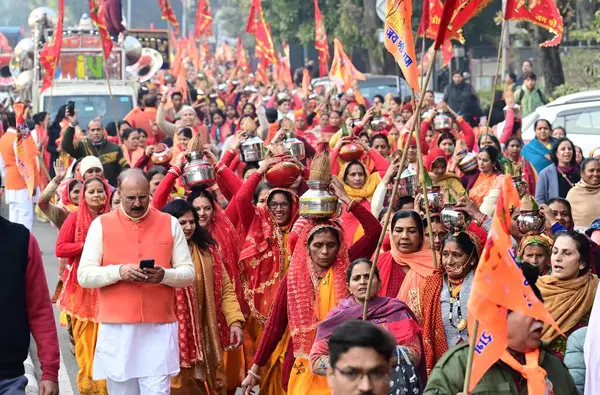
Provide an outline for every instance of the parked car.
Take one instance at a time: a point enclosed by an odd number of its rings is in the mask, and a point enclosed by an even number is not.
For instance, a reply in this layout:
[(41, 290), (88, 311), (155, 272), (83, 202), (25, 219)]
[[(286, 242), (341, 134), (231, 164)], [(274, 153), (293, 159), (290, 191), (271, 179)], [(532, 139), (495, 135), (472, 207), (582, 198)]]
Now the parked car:
[[(358, 86), (362, 95), (370, 100), (377, 94), (384, 96), (389, 93), (391, 93), (395, 96), (410, 96), (410, 89), (405, 80), (393, 75), (386, 75), (364, 74), (367, 80), (363, 81), (358, 80)], [(334, 84), (328, 77), (321, 77), (312, 80), (312, 84), (315, 90), (318, 91), (325, 88), (329, 88)]]
[[(581, 147), (586, 155), (592, 149), (600, 146), (600, 90), (592, 90), (568, 95), (559, 98), (546, 105), (537, 108), (534, 112), (523, 118), (522, 133), (523, 141), (527, 142), (533, 139), (535, 135), (534, 125), (536, 120), (541, 119), (545, 119), (549, 121), (554, 129), (559, 126), (565, 128), (568, 137), (572, 140), (574, 144)], [(504, 122), (498, 125), (498, 130), (503, 130)]]

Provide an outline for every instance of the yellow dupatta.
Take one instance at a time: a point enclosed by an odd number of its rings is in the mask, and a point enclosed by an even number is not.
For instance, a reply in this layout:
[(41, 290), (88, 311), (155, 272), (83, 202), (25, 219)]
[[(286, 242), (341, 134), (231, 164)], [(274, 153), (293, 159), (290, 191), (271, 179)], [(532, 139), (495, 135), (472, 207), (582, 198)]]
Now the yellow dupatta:
[[(327, 377), (314, 374), (310, 368), (310, 364), (307, 358), (296, 358), (290, 376), (287, 395), (302, 395), (306, 394), (317, 395), (331, 395), (331, 390), (327, 383)], [(317, 303), (315, 303), (315, 316), (318, 322), (324, 321), (327, 315), (336, 305), (334, 286), (334, 274), (333, 267), (330, 267), (328, 271), (319, 284)]]
[(338, 178), (344, 183), (344, 187), (349, 196), (353, 199), (359, 202), (365, 199), (370, 201), (377, 187), (381, 180), (380, 174), (376, 171), (369, 175), (369, 173), (365, 165), (361, 162), (359, 162), (363, 168), (366, 177), (365, 182), (361, 188), (357, 189), (351, 187), (344, 182), (344, 176), (349, 165), (357, 162), (348, 162), (343, 166), (338, 175)]

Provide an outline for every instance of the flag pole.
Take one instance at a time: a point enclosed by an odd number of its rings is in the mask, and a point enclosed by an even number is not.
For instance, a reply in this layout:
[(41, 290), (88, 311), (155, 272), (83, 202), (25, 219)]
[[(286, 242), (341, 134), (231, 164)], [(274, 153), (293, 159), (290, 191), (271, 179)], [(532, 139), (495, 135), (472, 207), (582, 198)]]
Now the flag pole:
[(503, 44), (503, 39), (505, 32), (506, 21), (503, 16), (502, 23), (497, 56), (496, 71), (495, 69), (494, 83), (492, 89), (492, 95), (488, 117), (486, 121), (486, 127), (489, 128), (490, 124), (493, 107), (495, 96), (496, 86), (497, 86), (500, 68)]
[(465, 374), (465, 379), (463, 387), (463, 392), (468, 393), (469, 386), (472, 369), (475, 345), (477, 341), (477, 333), (479, 324), (479, 320), (475, 320), (472, 330), (472, 336), (470, 336), (469, 345), (468, 356)]
[(115, 128), (117, 133), (117, 137), (120, 142), (120, 137), (117, 113), (111, 86), (109, 73), (107, 65), (107, 61), (108, 60), (103, 57), (103, 66), (106, 78), (112, 110), (114, 123), (115, 123)]
[[(375, 270), (380, 254), (381, 247), (387, 231), (393, 207), (393, 203), (396, 197), (399, 183), (405, 162), (406, 162), (407, 153), (410, 140), (410, 132), (403, 147), (402, 154), (395, 180), (390, 201), (384, 220), (383, 227), (377, 245), (370, 272), (369, 280), (367, 288), (367, 295), (370, 294), (372, 287), (372, 281), (375, 276)], [(433, 54), (433, 61), (429, 64), (425, 80), (425, 83), (428, 84), (433, 70), (433, 66), (437, 50)], [(367, 321), (368, 305), (368, 300), (365, 299), (363, 314), (363, 320)], [(421, 110), (423, 105), (423, 100), (420, 100), (418, 104), (416, 113), (418, 114)], [(420, 126), (419, 120), (415, 118), (415, 124), (417, 128)]]
[[(421, 69), (423, 72), (423, 66), (425, 57), (426, 39), (425, 33), (422, 38), (421, 53)], [(427, 87), (423, 85), (425, 75), (422, 71), (421, 73), (420, 84), (421, 94), (421, 98), (422, 96), (423, 98), (424, 94), (423, 92), (427, 90)]]

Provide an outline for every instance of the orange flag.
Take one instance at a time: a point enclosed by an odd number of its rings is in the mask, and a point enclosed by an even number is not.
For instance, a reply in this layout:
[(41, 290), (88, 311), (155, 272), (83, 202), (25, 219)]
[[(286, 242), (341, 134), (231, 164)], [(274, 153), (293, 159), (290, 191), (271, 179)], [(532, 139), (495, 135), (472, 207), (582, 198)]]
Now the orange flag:
[(44, 70), (44, 76), (40, 93), (52, 86), (54, 79), (62, 45), (64, 10), (64, 0), (59, 0), (58, 15), (58, 19), (55, 31), (52, 37), (45, 44), (40, 53), (40, 64)]
[(547, 30), (555, 35), (552, 39), (540, 44), (541, 47), (555, 46), (561, 44), (563, 33), (563, 20), (554, 0), (508, 0), (506, 4), (506, 9), (505, 20), (525, 20), (535, 24)]
[(420, 92), (419, 79), (419, 75), (416, 60), (414, 44), (410, 21), (412, 17), (412, 0), (387, 0), (386, 10), (384, 43), (387, 50), (393, 55), (410, 87), (416, 92)]
[(330, 60), (330, 56), (329, 49), (326, 32), (322, 15), (318, 4), (318, 0), (314, 0), (315, 16), (315, 47), (318, 53), (319, 63), (319, 76), (322, 77), (326, 76), (327, 72), (327, 67)]
[(199, 0), (197, 4), (197, 8), (195, 24), (195, 37), (198, 41), (202, 36), (213, 36), (212, 25), (213, 17), (212, 12), (210, 6), (210, 2), (207, 0)]
[(98, 29), (99, 34), (102, 44), (104, 58), (107, 59), (109, 58), (113, 47), (113, 42), (109, 34), (106, 26), (105, 15), (102, 9), (102, 4), (101, 0), (89, 0), (90, 18)]
[(284, 56), (279, 59), (278, 68), (278, 80), (283, 82), (287, 84), (293, 90), (293, 84), (291, 72), (290, 57), (289, 45), (285, 41), (282, 43), (283, 51)]
[(172, 25), (177, 33), (179, 32), (179, 23), (177, 19), (176, 15), (171, 6), (169, 0), (159, 0), (159, 5), (161, 12), (161, 18), (165, 20)]
[(303, 92), (307, 97), (310, 93), (310, 83), (311, 79), (310, 74), (308, 69), (304, 68), (303, 70), (302, 85), (302, 90)]
[(334, 40), (334, 54), (332, 64), (329, 72), (329, 76), (333, 83), (343, 92), (345, 92), (352, 87), (355, 80), (366, 80), (366, 77), (359, 71), (355, 67), (345, 52), (342, 42), (336, 37)]
[(240, 36), (238, 36), (237, 47), (237, 67), (243, 71), (243, 72), (247, 73), (250, 68), (249, 56), (245, 48), (244, 47)]
[(182, 94), (183, 100), (184, 102), (189, 100), (188, 82), (187, 84), (186, 70), (183, 66), (179, 68), (179, 70), (175, 84), (175, 91), (179, 92)]
[[(536, 297), (517, 264), (514, 255), (509, 230), (511, 218), (510, 209), (520, 205), (519, 196), (510, 176), (502, 176), (502, 183), (487, 241), (474, 276), (468, 307), (469, 334), (476, 337), (471, 375), (469, 385), (470, 393), (489, 368), (502, 356), (508, 345), (507, 310), (516, 311), (543, 321), (560, 331), (552, 317), (541, 301)], [(479, 322), (477, 333), (473, 333), (475, 320)]]
[(13, 107), (15, 113), (18, 136), (13, 145), (18, 171), (25, 181), (30, 198), (33, 196), (36, 184), (38, 171), (37, 154), (37, 148), (25, 121), (27, 110), (25, 104), (21, 102), (16, 102)]
[(269, 26), (265, 21), (261, 5), (260, 0), (252, 0), (246, 31), (255, 35), (256, 44), (255, 49), (255, 55), (260, 59), (264, 59), (265, 63), (265, 66), (278, 63), (277, 57), (272, 39), (271, 31)]

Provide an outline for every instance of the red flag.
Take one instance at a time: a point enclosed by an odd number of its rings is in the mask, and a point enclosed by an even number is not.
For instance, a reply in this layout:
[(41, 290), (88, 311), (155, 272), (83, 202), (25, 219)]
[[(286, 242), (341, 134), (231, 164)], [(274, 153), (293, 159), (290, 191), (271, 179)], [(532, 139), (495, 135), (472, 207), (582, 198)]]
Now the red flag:
[(90, 11), (90, 18), (98, 29), (100, 38), (101, 40), (104, 57), (105, 59), (109, 58), (112, 50), (113, 44), (112, 38), (109, 35), (104, 17), (103, 6), (100, 0), (88, 0)]
[(259, 20), (263, 18), (262, 9), (261, 5), (260, 0), (252, 0), (250, 8), (249, 15), (246, 28), (247, 33), (255, 34), (256, 27), (259, 21)]
[[(453, 45), (450, 39), (446, 39), (442, 45), (441, 49), (442, 59), (443, 60), (442, 64), (442, 68), (447, 67), (453, 57)], [(422, 64), (423, 65), (419, 64), (418, 68), (420, 73), (427, 69), (427, 67), (431, 61), (433, 57), (434, 51), (434, 45), (431, 45), (425, 54)]]
[(237, 67), (246, 73), (250, 70), (250, 67), (249, 56), (245, 48), (244, 47), (240, 36), (238, 36), (237, 47)]
[(169, 0), (159, 0), (159, 5), (161, 12), (161, 18), (165, 20), (172, 25), (177, 33), (179, 33), (179, 23), (175, 14), (170, 4)]
[(555, 46), (561, 43), (563, 34), (563, 19), (554, 1), (550, 0), (508, 0), (506, 4), (506, 9), (505, 20), (525, 20), (535, 24), (545, 29), (554, 34), (554, 38), (540, 44), (541, 47)]
[(405, 78), (410, 87), (416, 92), (420, 92), (419, 78), (413, 38), (410, 22), (406, 23), (405, 21), (411, 21), (412, 15), (412, 0), (387, 0), (386, 7), (386, 15), (384, 29), (384, 44), (386, 48), (394, 57), (400, 67)]
[(330, 60), (330, 56), (329, 49), (326, 32), (322, 15), (318, 4), (318, 0), (314, 0), (315, 16), (315, 47), (318, 53), (319, 63), (319, 76), (322, 77), (326, 76), (328, 64)]
[(0, 52), (3, 53), (11, 53), (13, 50), (9, 43), (7, 38), (1, 33), (0, 34)]
[[(420, 25), (418, 31), (418, 36), (424, 36), (429, 39), (436, 40), (443, 12), (443, 5), (441, 0), (425, 0), (423, 5), (424, 9)], [(461, 29), (449, 35), (450, 39), (456, 40), (463, 44), (466, 43), (462, 34), (462, 29)]]
[(356, 80), (366, 80), (366, 77), (359, 71), (355, 67), (345, 52), (342, 42), (336, 37), (334, 39), (334, 54), (329, 76), (333, 83), (343, 92), (345, 92), (352, 87)]
[(436, 50), (440, 48), (446, 38), (450, 37), (459, 32), (462, 27), (474, 16), (478, 14), (493, 1), (491, 0), (446, 0), (443, 6), (443, 11), (436, 38), (435, 45)]
[[(554, 320), (542, 302), (536, 297), (515, 260), (509, 230), (511, 219), (511, 207), (517, 207), (521, 204), (518, 193), (510, 176), (502, 176), (501, 188), (487, 241), (474, 277), (468, 305), (468, 320), (470, 327), (469, 331), (476, 338), (475, 349), (469, 386), (470, 393), (489, 368), (502, 356), (508, 345), (508, 333), (506, 317), (508, 310), (519, 312), (545, 322), (560, 331)], [(479, 322), (477, 333), (472, 332), (475, 321)]]
[(424, 36), (427, 29), (429, 28), (430, 22), (429, 17), (430, 19), (430, 9), (432, 1), (440, 1), (438, 0), (423, 0), (422, 13), (421, 19), (417, 32), (417, 36)]
[(40, 63), (44, 71), (44, 76), (42, 86), (39, 93), (41, 93), (51, 86), (52, 86), (62, 46), (63, 21), (64, 17), (64, 0), (59, 0), (58, 11), (58, 18), (55, 31), (52, 37), (45, 44), (40, 53)]
[(209, 1), (207, 0), (199, 0), (197, 6), (196, 18), (195, 23), (195, 35), (196, 39), (200, 39), (201, 36), (213, 36), (212, 27), (212, 23), (213, 17)]

